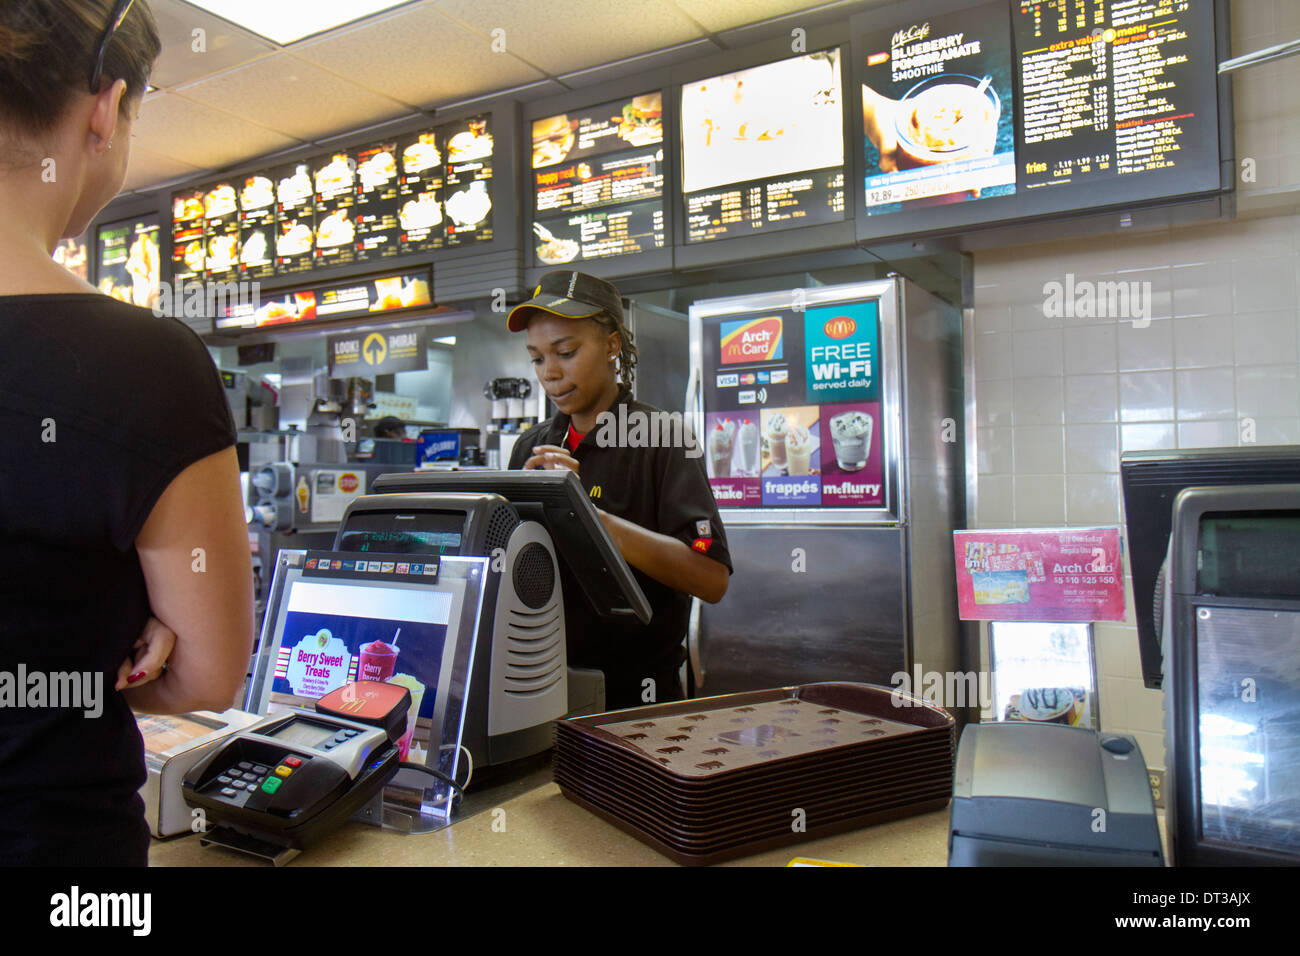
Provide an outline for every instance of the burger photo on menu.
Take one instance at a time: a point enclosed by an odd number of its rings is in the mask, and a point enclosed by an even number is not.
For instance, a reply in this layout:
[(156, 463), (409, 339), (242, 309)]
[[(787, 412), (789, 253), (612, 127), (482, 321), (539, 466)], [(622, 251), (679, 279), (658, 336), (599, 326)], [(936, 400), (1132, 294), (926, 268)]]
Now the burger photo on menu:
[(209, 273), (224, 272), (232, 270), (235, 265), (236, 257), (237, 237), (233, 235), (218, 235), (211, 237), (208, 241), (206, 260), (206, 268)]
[(243, 242), (240, 252), (239, 260), (241, 265), (248, 266), (262, 265), (269, 261), (270, 255), (269, 242), (266, 231), (259, 229), (249, 233)]
[(397, 173), (395, 160), (393, 154), (387, 150), (382, 150), (362, 163), (357, 168), (357, 176), (363, 189), (367, 191), (373, 190), (396, 177)]
[(533, 149), (532, 165), (534, 169), (542, 168), (562, 162), (567, 156), (575, 140), (574, 127), (577, 121), (571, 121), (566, 113), (534, 121), (532, 125)]
[(268, 178), (260, 175), (247, 177), (240, 193), (240, 209), (245, 210), (261, 209), (273, 205), (275, 201), (275, 192), (273, 182)]
[(416, 199), (407, 201), (399, 211), (399, 222), (402, 229), (410, 231), (429, 229), (441, 223), (443, 218), (441, 204), (436, 198), (435, 191), (422, 192)]
[(199, 239), (185, 243), (183, 247), (182, 258), (186, 268), (192, 273), (197, 273), (203, 271), (205, 267), (205, 253), (203, 240)]
[(349, 219), (345, 210), (340, 210), (326, 216), (318, 223), (316, 233), (316, 244), (318, 248), (328, 248), (350, 244), (354, 240), (355, 232), (355, 226)]
[(335, 193), (353, 187), (355, 164), (347, 154), (335, 154), (330, 161), (315, 172), (315, 190), (318, 195)]
[(313, 236), (311, 227), (295, 220), (284, 220), (280, 222), (281, 233), (276, 242), (276, 254), (280, 257), (288, 257), (306, 254), (312, 252)]
[(639, 147), (662, 142), (662, 93), (655, 92), (634, 97), (624, 108), (617, 134), (632, 146)]
[(211, 219), (233, 214), (237, 211), (235, 190), (232, 186), (224, 184), (216, 187), (205, 194), (203, 200), (205, 217)]
[(204, 207), (202, 194), (197, 193), (175, 197), (173, 204), (173, 222), (181, 222), (202, 218), (204, 214)]
[(277, 198), (280, 204), (292, 203), (312, 196), (314, 188), (306, 164), (299, 164), (291, 175), (281, 179), (277, 186)]
[(487, 183), (481, 180), (470, 183), (466, 189), (455, 192), (446, 201), (446, 213), (460, 227), (473, 227), (487, 219), (492, 207), (492, 203), (487, 191)]
[(453, 135), (449, 140), (447, 146), (449, 163), (456, 163), (491, 157), (494, 144), (493, 137), (486, 132), (486, 120), (471, 120), (468, 124), (469, 128)]
[(407, 174), (419, 173), (425, 169), (438, 166), (441, 162), (441, 155), (436, 143), (436, 133), (429, 132), (420, 134), (418, 140), (405, 148), (402, 155), (403, 172)]

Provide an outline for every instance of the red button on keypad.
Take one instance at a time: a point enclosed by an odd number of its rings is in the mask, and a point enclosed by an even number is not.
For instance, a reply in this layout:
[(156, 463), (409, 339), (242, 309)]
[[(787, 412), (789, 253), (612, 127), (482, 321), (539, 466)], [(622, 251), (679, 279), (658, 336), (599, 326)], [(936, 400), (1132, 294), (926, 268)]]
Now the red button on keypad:
[(292, 756), (288, 756), (284, 758), (283, 763), (292, 768), (296, 768), (302, 765), (302, 759)]

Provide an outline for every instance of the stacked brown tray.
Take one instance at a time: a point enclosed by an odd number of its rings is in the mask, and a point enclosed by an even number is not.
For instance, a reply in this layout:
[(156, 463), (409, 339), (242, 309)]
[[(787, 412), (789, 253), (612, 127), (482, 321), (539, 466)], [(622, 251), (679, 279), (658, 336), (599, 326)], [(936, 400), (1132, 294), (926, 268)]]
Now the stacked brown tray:
[(955, 746), (954, 719), (944, 710), (884, 687), (850, 683), (821, 683), (636, 708), (557, 722), (554, 777), (566, 797), (682, 864), (701, 865), (945, 807), (951, 795)]

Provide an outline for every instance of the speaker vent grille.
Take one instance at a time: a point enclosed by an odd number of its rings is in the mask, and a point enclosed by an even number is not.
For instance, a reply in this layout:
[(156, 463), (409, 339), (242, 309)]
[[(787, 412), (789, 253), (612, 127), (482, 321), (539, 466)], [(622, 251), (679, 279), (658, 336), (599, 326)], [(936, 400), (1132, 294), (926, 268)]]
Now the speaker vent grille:
[(521, 601), (529, 608), (536, 609), (544, 607), (550, 600), (555, 585), (554, 566), (547, 549), (534, 541), (524, 546), (514, 562), (513, 575), (514, 588)]
[(494, 510), (488, 520), (486, 536), (486, 545), (489, 555), (495, 552), (498, 548), (504, 550), (513, 531), (520, 522), (516, 515), (510, 507), (503, 505), (498, 505)]

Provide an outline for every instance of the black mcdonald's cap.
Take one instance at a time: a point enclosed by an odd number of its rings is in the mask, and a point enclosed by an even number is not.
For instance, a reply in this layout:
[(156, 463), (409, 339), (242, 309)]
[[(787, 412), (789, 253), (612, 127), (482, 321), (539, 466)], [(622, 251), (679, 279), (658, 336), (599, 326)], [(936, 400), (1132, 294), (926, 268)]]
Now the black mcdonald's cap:
[(568, 318), (587, 318), (602, 312), (610, 313), (623, 321), (622, 299), (616, 287), (607, 281), (585, 273), (569, 271), (555, 271), (543, 276), (531, 299), (514, 307), (509, 314), (507, 322), (508, 329), (513, 332), (524, 331), (534, 311), (538, 310)]

